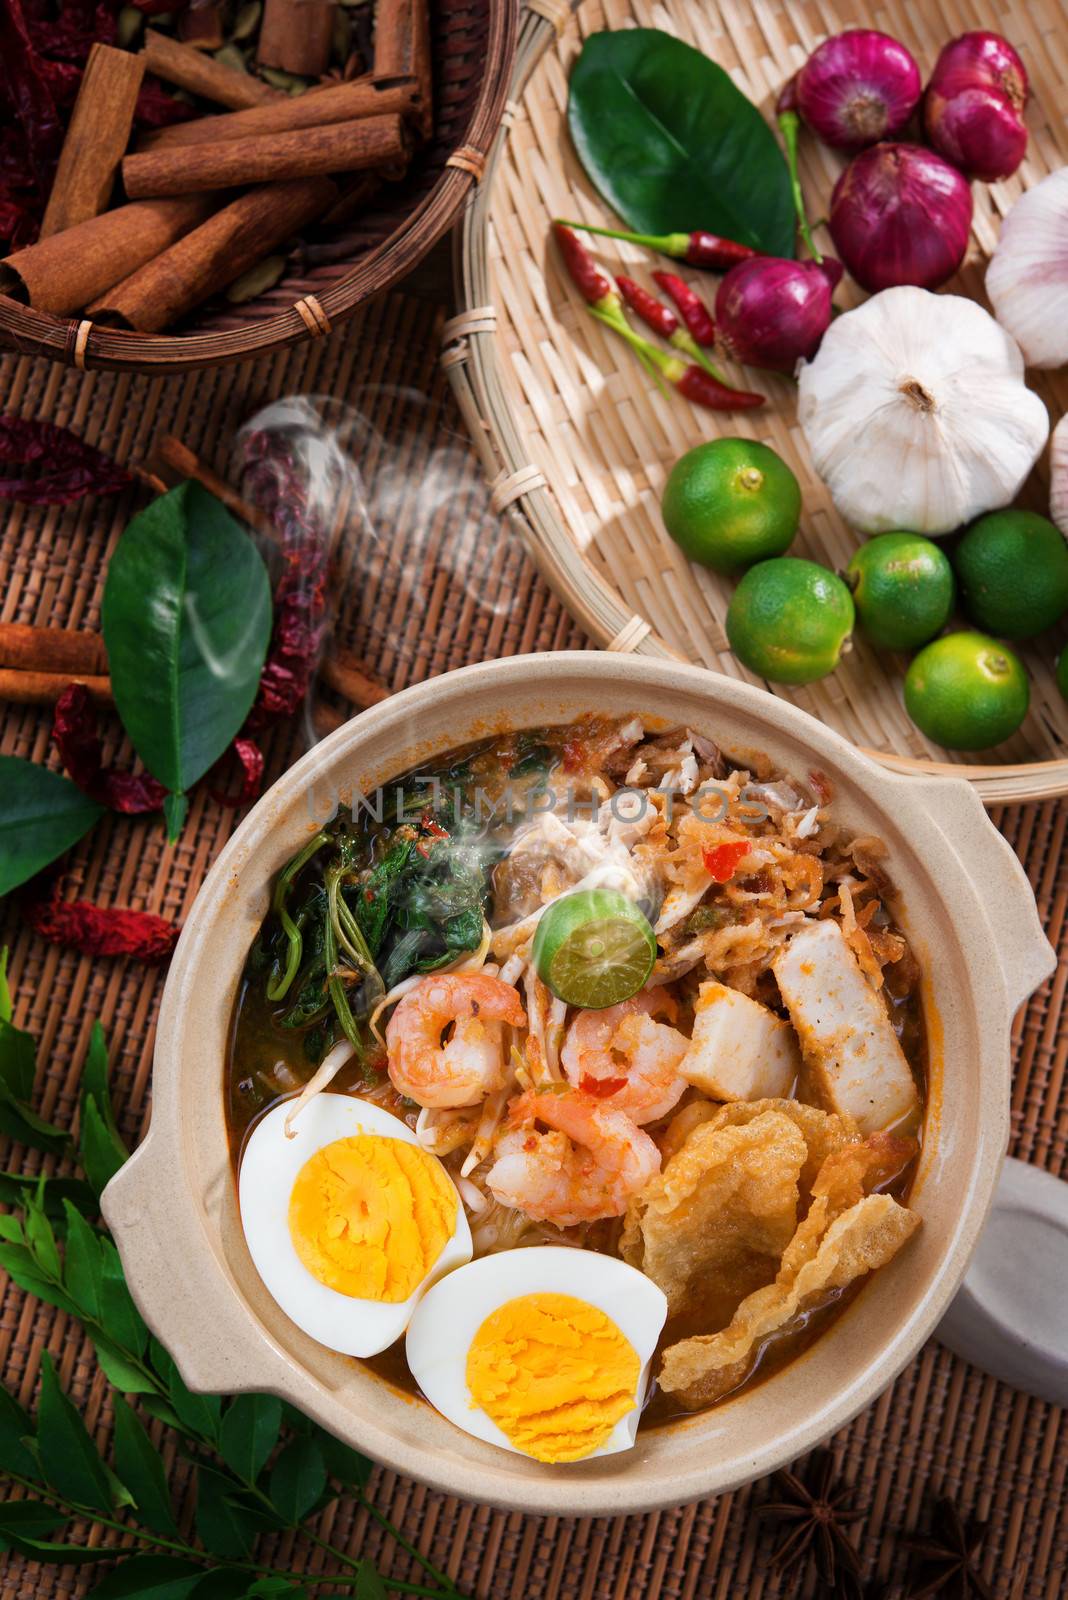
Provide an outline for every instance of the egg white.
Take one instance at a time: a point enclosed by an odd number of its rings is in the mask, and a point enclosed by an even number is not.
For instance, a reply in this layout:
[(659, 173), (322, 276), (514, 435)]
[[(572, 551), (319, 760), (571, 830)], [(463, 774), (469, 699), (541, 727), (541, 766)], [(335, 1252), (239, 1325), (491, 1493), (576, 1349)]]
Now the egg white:
[(409, 1368), (427, 1399), (456, 1426), (480, 1439), (532, 1460), (528, 1453), (519, 1449), (483, 1410), (474, 1406), (466, 1380), (467, 1353), (482, 1323), (496, 1309), (513, 1298), (538, 1293), (556, 1293), (574, 1296), (602, 1310), (632, 1344), (641, 1362), (634, 1409), (618, 1421), (605, 1442), (583, 1460), (632, 1448), (648, 1385), (650, 1363), (668, 1311), (664, 1293), (642, 1273), (616, 1258), (577, 1248), (546, 1246), (520, 1248), (486, 1256), (456, 1269), (427, 1292), (418, 1305), (406, 1335), (406, 1354)]
[(246, 1145), (239, 1173), (239, 1202), (243, 1232), (256, 1269), (272, 1297), (296, 1325), (321, 1343), (348, 1356), (370, 1356), (388, 1347), (402, 1335), (423, 1292), (445, 1274), (472, 1258), (471, 1234), (462, 1202), (457, 1194), (456, 1229), (426, 1277), (404, 1303), (388, 1303), (344, 1295), (317, 1280), (300, 1259), (291, 1237), (288, 1216), (292, 1188), (305, 1162), (326, 1144), (361, 1134), (384, 1136), (415, 1145), (418, 1139), (406, 1123), (382, 1108), (352, 1096), (323, 1092), (308, 1103), (295, 1119), (293, 1137), (286, 1138), (284, 1123), (293, 1101), (285, 1100), (270, 1110), (254, 1128)]

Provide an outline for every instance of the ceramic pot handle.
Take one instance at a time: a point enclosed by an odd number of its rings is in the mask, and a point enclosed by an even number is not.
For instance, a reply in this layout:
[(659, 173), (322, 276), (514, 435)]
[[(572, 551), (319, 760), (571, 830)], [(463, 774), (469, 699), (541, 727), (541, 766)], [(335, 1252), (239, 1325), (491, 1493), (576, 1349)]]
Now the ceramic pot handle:
[(168, 1154), (150, 1131), (146, 1139), (108, 1184), (101, 1197), (101, 1210), (119, 1248), (129, 1289), (146, 1323), (174, 1357), (187, 1387), (196, 1392), (223, 1393), (276, 1390), (289, 1361), (252, 1322), (211, 1250), (207, 1234), (176, 1179), (174, 1154)]
[(1009, 1001), (1014, 1012), (1046, 979), (1056, 967), (1057, 956), (1042, 927), (1031, 885), (1016, 853), (991, 822), (974, 787), (966, 781), (949, 778), (907, 778), (909, 789), (925, 791), (930, 813), (972, 879), (988, 909), (990, 923), (1006, 981)]

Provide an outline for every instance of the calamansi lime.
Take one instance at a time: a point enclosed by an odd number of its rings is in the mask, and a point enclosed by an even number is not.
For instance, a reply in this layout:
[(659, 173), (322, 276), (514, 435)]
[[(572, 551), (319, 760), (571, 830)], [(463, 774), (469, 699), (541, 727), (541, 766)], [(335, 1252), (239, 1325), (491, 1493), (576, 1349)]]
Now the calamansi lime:
[(671, 537), (690, 558), (723, 574), (732, 575), (766, 558), (780, 555), (788, 548), (798, 528), (802, 492), (791, 468), (768, 445), (742, 438), (730, 437), (712, 440), (688, 451), (674, 466), (667, 481), (662, 502), (664, 522)]
[(727, 610), (726, 629), (731, 648), (747, 668), (773, 682), (803, 684), (824, 676), (835, 669), (854, 622), (854, 604), (846, 584), (829, 570), (808, 560), (785, 557), (759, 563), (743, 576)]
[(969, 630), (946, 635), (926, 646), (912, 661), (905, 679), (904, 702), (909, 715), (926, 736), (949, 749), (968, 750), (986, 749), (1002, 742), (1017, 730), (1026, 715), (1029, 702), (1029, 683), (1023, 664), (1007, 646), (985, 635)]
[(657, 945), (654, 931), (640, 909), (617, 890), (597, 889), (573, 892), (550, 904), (538, 923), (531, 955), (538, 976), (560, 1000), (583, 1009), (601, 1009), (623, 1002), (644, 987), (656, 959)]
[(1046, 518), (1032, 512), (1012, 509), (988, 514), (975, 522), (963, 536), (954, 557), (965, 613), (979, 627), (995, 635), (1010, 639), (1031, 638), (1056, 622), (1068, 608), (1068, 546), (1058, 528)]
[(845, 578), (851, 588), (859, 622), (866, 636), (880, 649), (910, 652), (938, 635), (948, 619), (954, 599), (953, 570), (944, 552), (933, 542), (917, 534), (898, 530), (874, 537), (859, 548), (847, 567)]

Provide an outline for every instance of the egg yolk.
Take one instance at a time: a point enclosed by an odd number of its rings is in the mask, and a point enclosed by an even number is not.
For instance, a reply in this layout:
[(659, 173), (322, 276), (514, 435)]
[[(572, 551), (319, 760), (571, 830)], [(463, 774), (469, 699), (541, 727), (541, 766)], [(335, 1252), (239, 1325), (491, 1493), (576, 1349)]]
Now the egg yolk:
[(322, 1146), (303, 1166), (290, 1193), (289, 1232), (300, 1260), (316, 1279), (340, 1294), (396, 1304), (407, 1300), (431, 1269), (456, 1228), (457, 1193), (437, 1159), (413, 1144), (375, 1135), (355, 1135)]
[(636, 1350), (612, 1320), (598, 1308), (576, 1297), (554, 1293), (535, 1293), (506, 1301), (483, 1321), (467, 1353), (466, 1378), (474, 1405), (485, 1411), (518, 1449), (546, 1463), (568, 1462), (584, 1458), (605, 1442), (617, 1422), (635, 1407), (641, 1364)]

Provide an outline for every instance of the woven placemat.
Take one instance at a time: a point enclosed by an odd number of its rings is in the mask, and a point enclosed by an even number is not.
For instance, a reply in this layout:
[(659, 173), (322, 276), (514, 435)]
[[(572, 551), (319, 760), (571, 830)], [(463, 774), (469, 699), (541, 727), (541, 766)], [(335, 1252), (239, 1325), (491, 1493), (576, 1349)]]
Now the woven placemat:
[[(252, 413), (279, 396), (328, 394), (362, 407), (409, 494), (398, 494), (376, 543), (354, 538), (339, 560), (339, 634), (392, 689), (473, 660), (524, 651), (580, 646), (581, 636), (488, 508), (487, 494), (435, 361), (441, 311), (432, 305), (394, 294), (357, 315), (341, 336), (257, 363), (177, 380), (90, 376), (13, 358), (0, 363), (0, 409), (67, 423), (124, 461), (147, 458), (160, 434), (172, 430), (224, 474), (235, 429)], [(868, 1515), (855, 1531), (872, 1578), (904, 1570), (900, 1531), (922, 1522), (928, 1498), (951, 1493), (963, 1512), (988, 1520), (983, 1567), (998, 1600), (1060, 1600), (1068, 1583), (1068, 1434), (1059, 1411), (992, 1381), (931, 1342), (883, 1397), (832, 1441), (840, 1470)], [(646, 1517), (571, 1520), (500, 1514), (380, 1471), (371, 1485), (375, 1502), (470, 1593), (488, 1600), (779, 1600), (808, 1591), (767, 1568), (768, 1540), (749, 1513), (768, 1485)], [(69, 1124), (91, 1020), (101, 1017), (109, 1037), (124, 1132), (134, 1140), (147, 1121), (153, 1036), (163, 974), (132, 963), (82, 960), (28, 936), (10, 910), (0, 921), (0, 942), (10, 943), (19, 1022), (40, 1040), (39, 1102), (46, 1115)], [(136, 502), (133, 496), (55, 511), (9, 507), (0, 547), (0, 620), (95, 626), (105, 558)], [(99, 826), (70, 862), (69, 883), (99, 902), (136, 906), (181, 919), (236, 818), (200, 793), (178, 846), (165, 847), (158, 823), (118, 818)], [(1060, 970), (1017, 1021), (1012, 1152), (1062, 1175), (1068, 1166), (1067, 1030), (1061, 1029), (1068, 966)], [(0, 1359), (8, 1386), (32, 1401), (41, 1349), (47, 1347), (92, 1428), (105, 1423), (106, 1389), (88, 1344), (67, 1318), (7, 1286), (0, 1301)], [(1051, 803), (994, 814), (1028, 868), (1050, 937), (1068, 955), (1067, 803)], [(0, 1600), (75, 1596), (92, 1586), (89, 1569), (40, 1568), (9, 1557), (0, 1577)], [(329, 1537), (349, 1549), (362, 1548), (398, 1579), (419, 1577), (408, 1557), (344, 1500), (329, 1517)], [(3, 707), (0, 749), (41, 760), (48, 754), (48, 714)], [(269, 779), (300, 752), (302, 732), (293, 727), (269, 747)], [(4, 1165), (36, 1170), (42, 1158), (17, 1148), (0, 1152)], [(172, 1477), (188, 1517), (187, 1478), (179, 1462)], [(288, 1566), (301, 1559), (283, 1539), (276, 1554)]]

